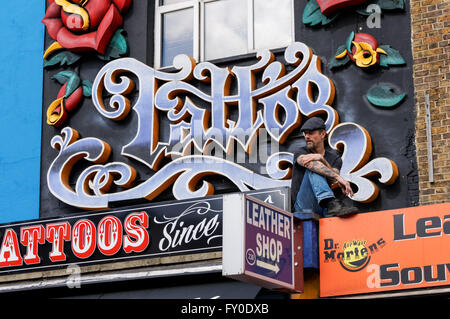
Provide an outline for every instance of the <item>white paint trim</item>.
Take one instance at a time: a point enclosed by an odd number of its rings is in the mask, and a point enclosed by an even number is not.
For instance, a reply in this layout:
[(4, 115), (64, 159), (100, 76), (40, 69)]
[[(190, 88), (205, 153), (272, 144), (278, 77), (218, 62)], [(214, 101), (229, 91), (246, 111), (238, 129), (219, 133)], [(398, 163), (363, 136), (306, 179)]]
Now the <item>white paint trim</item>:
[(244, 194), (238, 193), (236, 194), (223, 195), (223, 227), (222, 232), (223, 236), (222, 251), (222, 261), (223, 265), (222, 274), (224, 276), (230, 277), (242, 275), (244, 272), (244, 258), (245, 254), (244, 249), (244, 228), (245, 216), (240, 216), (245, 210), (243, 205), (245, 205)]

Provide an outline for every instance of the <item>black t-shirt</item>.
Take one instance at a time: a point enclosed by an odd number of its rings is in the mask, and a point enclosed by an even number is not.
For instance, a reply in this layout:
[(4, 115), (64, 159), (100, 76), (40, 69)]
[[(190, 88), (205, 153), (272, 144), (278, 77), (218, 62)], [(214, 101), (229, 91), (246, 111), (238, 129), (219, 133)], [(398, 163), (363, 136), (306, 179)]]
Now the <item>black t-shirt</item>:
[[(292, 207), (294, 206), (296, 199), (306, 168), (298, 164), (296, 160), (298, 156), (312, 153), (305, 147), (301, 147), (294, 155), (293, 169), (292, 173), (291, 188), (291, 201)], [(325, 146), (325, 152), (324, 157), (326, 161), (330, 164), (332, 168), (336, 168), (340, 170), (342, 165), (342, 161), (340, 153), (333, 149), (328, 146)]]

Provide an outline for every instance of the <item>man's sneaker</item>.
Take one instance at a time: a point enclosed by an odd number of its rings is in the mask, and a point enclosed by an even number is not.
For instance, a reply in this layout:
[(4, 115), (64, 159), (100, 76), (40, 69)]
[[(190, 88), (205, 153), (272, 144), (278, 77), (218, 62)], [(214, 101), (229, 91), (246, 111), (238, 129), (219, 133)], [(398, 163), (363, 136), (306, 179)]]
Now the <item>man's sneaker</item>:
[(357, 207), (351, 206), (346, 205), (342, 200), (337, 199), (333, 199), (327, 203), (327, 216), (336, 216), (340, 217), (357, 213), (360, 211)]

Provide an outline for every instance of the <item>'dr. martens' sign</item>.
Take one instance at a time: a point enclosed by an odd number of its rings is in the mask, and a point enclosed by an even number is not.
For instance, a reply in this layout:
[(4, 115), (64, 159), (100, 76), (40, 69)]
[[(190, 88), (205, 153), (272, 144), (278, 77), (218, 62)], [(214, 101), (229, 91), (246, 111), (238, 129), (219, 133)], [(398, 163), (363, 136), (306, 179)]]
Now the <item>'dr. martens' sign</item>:
[(222, 243), (222, 197), (212, 197), (204, 200), (189, 200), (158, 204), (126, 210), (105, 212), (54, 219), (39, 220), (0, 226), (0, 273), (37, 270), (45, 270), (74, 263), (81, 265), (111, 261), (124, 261), (132, 259), (170, 256), (203, 252), (220, 251)]
[(326, 218), (320, 220), (320, 234), (319, 238), (320, 256), (320, 285), (321, 296), (329, 296), (366, 293), (450, 285), (450, 203), (439, 204), (361, 214), (348, 218)]

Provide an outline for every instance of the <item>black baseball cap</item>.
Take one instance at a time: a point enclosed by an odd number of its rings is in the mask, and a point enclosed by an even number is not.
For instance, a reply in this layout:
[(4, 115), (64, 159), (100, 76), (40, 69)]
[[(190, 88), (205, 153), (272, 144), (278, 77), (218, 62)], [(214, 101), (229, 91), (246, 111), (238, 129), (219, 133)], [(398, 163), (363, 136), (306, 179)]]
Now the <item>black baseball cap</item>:
[(309, 119), (302, 125), (301, 132), (305, 131), (306, 130), (310, 130), (325, 129), (326, 128), (325, 123), (322, 118), (317, 117), (313, 117)]

